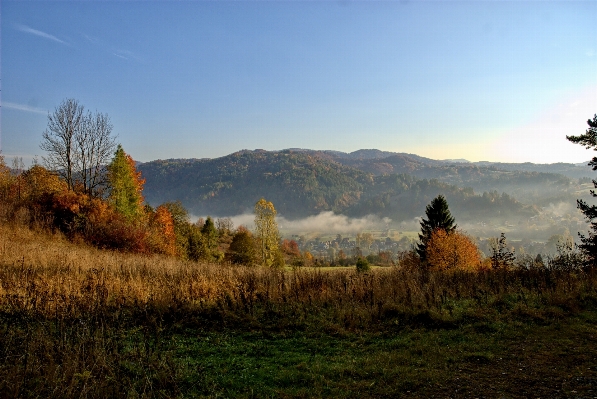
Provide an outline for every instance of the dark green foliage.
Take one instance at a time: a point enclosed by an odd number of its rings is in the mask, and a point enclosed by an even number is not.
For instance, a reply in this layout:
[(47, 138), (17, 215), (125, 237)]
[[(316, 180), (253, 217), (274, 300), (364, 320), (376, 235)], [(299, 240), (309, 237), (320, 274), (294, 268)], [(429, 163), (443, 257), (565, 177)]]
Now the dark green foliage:
[(218, 233), (213, 222), (212, 218), (208, 216), (201, 230), (202, 235), (205, 237), (206, 243), (210, 251), (217, 249), (217, 243)]
[(206, 160), (176, 160), (156, 161), (144, 164), (139, 167), (147, 177), (146, 196), (150, 203), (157, 203), (179, 199), (195, 214), (211, 214), (228, 215), (238, 214), (251, 210), (257, 201), (265, 196), (275, 204), (280, 213), (288, 217), (299, 217), (327, 210), (335, 210), (340, 211), (357, 202), (363, 192), (363, 185), (372, 178), (365, 173), (339, 164), (332, 161), (293, 151), (270, 152), (262, 151), (241, 151), (221, 158)]
[(273, 257), (273, 262), (272, 266), (279, 269), (284, 268), (286, 266), (284, 256), (282, 252), (279, 248), (274, 252)]
[[(591, 205), (580, 199), (577, 202), (577, 206), (589, 221), (591, 225), (591, 230), (587, 236), (580, 235), (582, 244), (578, 247), (586, 254), (590, 263), (595, 264), (597, 261), (597, 222), (594, 220), (597, 219), (597, 205)], [(597, 150), (597, 114), (595, 114), (593, 120), (588, 119), (587, 123), (589, 126), (584, 134), (579, 136), (565, 136), (570, 141), (583, 146), (588, 149)], [(591, 166), (593, 171), (597, 170), (597, 157), (593, 157), (588, 165)], [(592, 197), (597, 197), (594, 189), (590, 191)], [(597, 188), (597, 181), (593, 180), (594, 187)]]
[(448, 208), (448, 204), (443, 195), (438, 195), (426, 208), (425, 213), (427, 219), (423, 219), (420, 223), (421, 227), (421, 232), (419, 235), (420, 243), (417, 244), (417, 252), (421, 259), (425, 260), (427, 244), (434, 230), (441, 229), (449, 233), (456, 229), (455, 220), (452, 216)]
[(356, 268), (357, 272), (361, 273), (369, 271), (370, 269), (369, 261), (365, 258), (361, 257), (357, 259), (356, 264)]
[(204, 244), (205, 253), (203, 258), (208, 261), (221, 260), (223, 255), (218, 251), (218, 232), (211, 217), (208, 216), (204, 224), (201, 229), (201, 234), (203, 238)]
[(241, 228), (235, 233), (233, 237), (226, 255), (226, 259), (232, 263), (237, 264), (250, 265), (254, 264), (256, 260), (255, 244), (251, 232), (244, 228)]
[(192, 224), (188, 226), (186, 231), (187, 247), (187, 253), (188, 259), (195, 261), (200, 260), (203, 254), (207, 252), (205, 249), (205, 241), (198, 226)]
[(366, 259), (370, 264), (379, 265), (382, 263), (382, 259), (380, 255), (372, 253), (368, 255), (367, 254)]
[[(507, 192), (521, 202), (543, 206), (575, 198), (578, 183), (577, 179), (587, 175), (587, 171), (573, 164), (491, 163), (487, 162), (465, 163), (438, 161), (409, 154), (395, 154), (378, 152), (378, 156), (366, 157), (354, 157), (353, 154), (336, 155), (333, 159), (344, 165), (356, 168), (379, 177), (395, 174), (407, 174), (419, 179), (436, 179), (442, 183), (462, 187), (471, 187), (474, 191), (479, 193), (496, 191), (500, 192)], [(441, 191), (447, 194), (445, 190)]]

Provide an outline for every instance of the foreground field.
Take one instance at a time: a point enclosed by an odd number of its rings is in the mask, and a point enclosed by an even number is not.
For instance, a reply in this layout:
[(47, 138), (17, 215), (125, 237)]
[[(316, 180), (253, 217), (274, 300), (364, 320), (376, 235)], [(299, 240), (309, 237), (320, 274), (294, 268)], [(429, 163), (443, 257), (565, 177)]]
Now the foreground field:
[(339, 270), (334, 273), (309, 270), (285, 271), (186, 263), (158, 257), (144, 257), (99, 251), (21, 228), (0, 225), (0, 391), (7, 397), (452, 397), (597, 397), (597, 354), (593, 345), (597, 331), (597, 275), (591, 270), (572, 272), (542, 270), (449, 274), (402, 270), (398, 267), (358, 274), (353, 270)]

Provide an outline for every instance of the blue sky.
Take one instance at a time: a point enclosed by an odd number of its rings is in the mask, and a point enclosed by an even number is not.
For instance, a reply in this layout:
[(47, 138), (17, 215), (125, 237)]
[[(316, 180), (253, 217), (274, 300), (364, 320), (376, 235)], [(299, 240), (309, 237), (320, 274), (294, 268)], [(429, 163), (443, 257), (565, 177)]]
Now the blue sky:
[(28, 162), (37, 154), (41, 159), (40, 140), (47, 123), (47, 115), (66, 98), (76, 98), (90, 110), (108, 113), (123, 148), (137, 160), (218, 157), (242, 149), (276, 150), (293, 147), (350, 151), (365, 148), (414, 153), (438, 159), (461, 158), (478, 161), (584, 162), (594, 154), (564, 140), (566, 134), (583, 134), (587, 120), (597, 112), (597, 1), (374, 2), (332, 1), (226, 2), (185, 1), (45, 2), (3, 1), (1, 9), (2, 153), (9, 159), (17, 155)]

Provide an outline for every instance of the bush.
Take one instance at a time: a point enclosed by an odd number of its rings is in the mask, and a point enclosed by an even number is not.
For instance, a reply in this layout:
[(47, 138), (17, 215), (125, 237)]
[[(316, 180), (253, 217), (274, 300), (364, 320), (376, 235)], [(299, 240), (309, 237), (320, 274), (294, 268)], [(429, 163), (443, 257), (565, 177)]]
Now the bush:
[(356, 262), (356, 268), (357, 272), (361, 273), (366, 272), (370, 270), (370, 266), (368, 260), (365, 258), (360, 257)]

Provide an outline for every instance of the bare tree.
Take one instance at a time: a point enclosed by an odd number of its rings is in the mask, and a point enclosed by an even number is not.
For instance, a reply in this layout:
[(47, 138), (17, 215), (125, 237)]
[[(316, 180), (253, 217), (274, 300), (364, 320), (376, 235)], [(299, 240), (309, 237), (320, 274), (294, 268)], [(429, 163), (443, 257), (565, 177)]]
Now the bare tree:
[(75, 134), (75, 139), (74, 170), (76, 174), (75, 180), (81, 183), (83, 191), (91, 195), (98, 194), (100, 188), (104, 186), (107, 181), (107, 175), (105, 172), (105, 166), (108, 162), (113, 154), (116, 145), (115, 138), (111, 136), (112, 126), (108, 115), (96, 112), (95, 114), (88, 113), (85, 117), (82, 129)]
[(71, 99), (66, 99), (55, 109), (54, 113), (48, 115), (48, 126), (42, 135), (42, 141), (40, 148), (48, 153), (48, 156), (42, 158), (48, 169), (56, 171), (59, 175), (65, 179), (69, 190), (74, 188), (73, 173), (73, 151), (75, 136), (82, 128), (84, 116), (83, 114), (84, 108), (77, 100)]
[(47, 156), (42, 158), (46, 167), (57, 172), (66, 181), (68, 188), (72, 190), (80, 184), (80, 188), (85, 192), (91, 195), (97, 195), (100, 189), (106, 181), (105, 166), (109, 161), (116, 146), (115, 138), (111, 136), (113, 127), (107, 114), (84, 112), (84, 107), (74, 99), (66, 99), (57, 107), (53, 113), (48, 115), (48, 128), (43, 132), (40, 148), (47, 152)]

